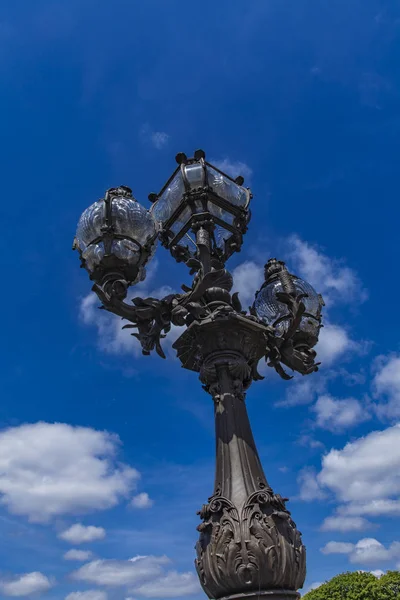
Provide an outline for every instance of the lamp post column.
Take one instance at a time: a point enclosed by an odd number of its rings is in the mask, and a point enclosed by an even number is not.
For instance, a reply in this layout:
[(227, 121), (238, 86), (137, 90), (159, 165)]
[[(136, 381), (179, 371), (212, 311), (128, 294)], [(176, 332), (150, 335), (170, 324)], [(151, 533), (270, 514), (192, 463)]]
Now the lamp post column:
[(208, 597), (213, 599), (268, 598), (275, 600), (298, 600), (297, 590), (303, 586), (305, 575), (305, 551), (300, 534), (285, 505), (285, 499), (273, 492), (266, 479), (255, 444), (245, 405), (245, 392), (251, 383), (262, 346), (262, 333), (258, 324), (247, 317), (232, 313), (227, 317), (192, 324), (174, 345), (185, 367), (190, 367), (189, 353), (201, 362), (200, 377), (205, 389), (213, 396), (216, 427), (216, 470), (214, 493), (198, 513), (203, 522), (199, 526), (200, 538), (196, 546), (197, 554), (196, 567), (202, 586)]

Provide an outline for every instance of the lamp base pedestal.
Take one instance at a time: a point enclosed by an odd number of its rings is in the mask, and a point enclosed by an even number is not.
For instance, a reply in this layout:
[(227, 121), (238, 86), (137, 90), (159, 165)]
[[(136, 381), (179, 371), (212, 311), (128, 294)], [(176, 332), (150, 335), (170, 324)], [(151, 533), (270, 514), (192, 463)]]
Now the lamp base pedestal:
[(237, 594), (226, 596), (218, 600), (300, 600), (300, 595), (298, 592), (289, 590), (278, 590), (262, 590), (258, 592), (253, 592)]

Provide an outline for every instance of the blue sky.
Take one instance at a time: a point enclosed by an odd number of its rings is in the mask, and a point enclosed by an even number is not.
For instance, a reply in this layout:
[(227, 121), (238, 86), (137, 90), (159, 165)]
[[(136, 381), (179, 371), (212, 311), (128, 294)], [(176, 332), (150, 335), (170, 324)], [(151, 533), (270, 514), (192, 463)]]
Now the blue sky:
[[(182, 371), (167, 340), (167, 360), (141, 356), (133, 338), (120, 331), (120, 322), (97, 311), (88, 280), (71, 248), (79, 214), (109, 187), (126, 184), (146, 207), (148, 192), (159, 190), (175, 167), (174, 154), (205, 148), (207, 157), (235, 175), (243, 173), (254, 194), (251, 222), (243, 250), (228, 262), (245, 305), (261, 282), (262, 266), (271, 255), (286, 259), (290, 268), (310, 281), (326, 297), (325, 326), (318, 349), (323, 365), (318, 375), (285, 382), (269, 369), (248, 394), (248, 408), (267, 477), (275, 490), (292, 499), (289, 506), (309, 552), (306, 589), (346, 569), (385, 570), (400, 564), (400, 426), (400, 366), (397, 258), (398, 253), (400, 126), (400, 8), (397, 2), (380, 0), (245, 0), (193, 3), (156, 0), (68, 0), (13, 0), (0, 5), (1, 157), (3, 187), (1, 253), (3, 268), (3, 330), (0, 420), (0, 598), (36, 595), (51, 600), (202, 598), (193, 569), (196, 513), (213, 489), (214, 437), (211, 399), (203, 392), (195, 374)], [(189, 282), (188, 271), (160, 247), (139, 293), (163, 292)]]

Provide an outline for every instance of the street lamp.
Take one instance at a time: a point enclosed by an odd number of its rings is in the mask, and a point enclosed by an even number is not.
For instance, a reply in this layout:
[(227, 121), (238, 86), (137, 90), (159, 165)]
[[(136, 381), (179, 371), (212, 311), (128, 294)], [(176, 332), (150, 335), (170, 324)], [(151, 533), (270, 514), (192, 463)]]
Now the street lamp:
[[(273, 600), (295, 600), (306, 576), (305, 551), (300, 534), (286, 507), (286, 499), (273, 492), (262, 469), (246, 410), (245, 393), (253, 381), (263, 379), (256, 368), (262, 358), (285, 379), (291, 378), (282, 365), (305, 376), (318, 369), (315, 350), (321, 323), (322, 297), (307, 283), (289, 273), (283, 262), (271, 258), (265, 266), (265, 282), (257, 293), (249, 312), (243, 310), (237, 293), (232, 295), (233, 279), (224, 264), (233, 253), (240, 250), (250, 217), (249, 204), (252, 196), (242, 177), (233, 179), (206, 161), (204, 151), (198, 150), (190, 160), (182, 152), (176, 156), (178, 167), (159, 194), (149, 194), (152, 205), (149, 211), (140, 206), (126, 187), (113, 188), (100, 200), (84, 212), (79, 222), (74, 245), (79, 251), (82, 264), (94, 282), (93, 288), (105, 309), (130, 321), (124, 328), (133, 328), (145, 354), (155, 351), (164, 358), (161, 342), (173, 324), (187, 327), (173, 345), (184, 368), (197, 372), (204, 388), (214, 399), (217, 449), (214, 493), (199, 512), (202, 522), (198, 528), (200, 533), (195, 564), (203, 588), (210, 599), (267, 598)], [(124, 302), (129, 286), (145, 278), (145, 266), (154, 254), (157, 237), (178, 262), (184, 262), (194, 275), (192, 287), (182, 286), (183, 293), (169, 295), (162, 299), (134, 297), (132, 305)]]

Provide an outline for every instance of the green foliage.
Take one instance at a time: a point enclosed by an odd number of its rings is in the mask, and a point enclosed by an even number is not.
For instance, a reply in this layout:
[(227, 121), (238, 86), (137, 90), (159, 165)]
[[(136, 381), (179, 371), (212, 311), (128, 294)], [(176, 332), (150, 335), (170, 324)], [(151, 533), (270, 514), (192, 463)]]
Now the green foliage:
[(318, 588), (309, 592), (303, 596), (303, 600), (400, 600), (400, 573), (396, 571), (389, 571), (379, 579), (370, 573), (358, 572), (348, 572), (335, 577)]
[(400, 599), (400, 572), (396, 571), (389, 571), (379, 579), (379, 585), (381, 589), (385, 591), (386, 595), (383, 595), (379, 597), (385, 600), (391, 600), (395, 598), (398, 600)]

